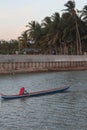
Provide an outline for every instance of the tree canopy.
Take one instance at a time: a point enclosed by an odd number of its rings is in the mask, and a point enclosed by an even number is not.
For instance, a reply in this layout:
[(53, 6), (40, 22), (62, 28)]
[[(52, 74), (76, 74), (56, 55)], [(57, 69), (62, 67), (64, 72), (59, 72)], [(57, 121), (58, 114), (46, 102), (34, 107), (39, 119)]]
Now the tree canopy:
[(62, 13), (61, 16), (59, 12), (56, 12), (50, 16), (46, 16), (39, 24), (39, 22), (34, 20), (34, 21), (29, 22), (26, 26), (26, 30), (18, 37), (18, 43), (17, 47), (20, 49), (18, 49), (20, 52), (25, 48), (33, 49), (32, 48), (39, 50), (41, 54), (66, 54), (70, 55), (78, 54), (76, 55), (83, 54), (85, 53), (83, 52), (87, 52), (87, 5), (84, 6), (82, 10), (75, 9), (76, 4), (75, 1), (70, 0), (66, 2), (68, 3), (63, 4), (65, 9), (60, 12)]

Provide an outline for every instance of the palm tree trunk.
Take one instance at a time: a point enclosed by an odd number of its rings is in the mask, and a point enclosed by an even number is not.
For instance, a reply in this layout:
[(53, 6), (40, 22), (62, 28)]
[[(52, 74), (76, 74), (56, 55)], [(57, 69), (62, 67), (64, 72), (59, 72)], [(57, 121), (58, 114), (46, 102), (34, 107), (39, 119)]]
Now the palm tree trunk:
[(82, 54), (82, 49), (81, 44), (80, 33), (79, 35), (78, 25), (76, 20), (76, 16), (74, 15), (76, 27), (76, 39), (77, 51), (77, 55), (80, 54)]

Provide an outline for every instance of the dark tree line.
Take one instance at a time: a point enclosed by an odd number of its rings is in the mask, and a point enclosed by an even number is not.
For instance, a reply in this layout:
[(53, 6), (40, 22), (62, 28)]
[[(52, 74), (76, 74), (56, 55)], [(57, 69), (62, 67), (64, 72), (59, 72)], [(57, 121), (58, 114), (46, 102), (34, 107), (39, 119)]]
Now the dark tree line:
[(18, 40), (10, 40), (9, 42), (4, 40), (1, 40), (0, 43), (0, 54), (14, 54), (17, 50), (18, 52), (19, 44)]

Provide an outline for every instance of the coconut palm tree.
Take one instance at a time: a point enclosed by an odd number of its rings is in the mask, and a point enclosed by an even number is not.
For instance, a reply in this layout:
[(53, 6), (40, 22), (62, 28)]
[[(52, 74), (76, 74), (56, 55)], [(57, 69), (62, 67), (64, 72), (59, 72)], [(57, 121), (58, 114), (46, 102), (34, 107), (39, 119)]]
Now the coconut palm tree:
[(33, 43), (33, 48), (39, 49), (43, 48), (40, 46), (42, 46), (41, 41), (43, 34), (42, 28), (40, 24), (39, 23), (35, 21), (30, 21), (32, 22), (28, 23), (29, 24), (25, 26), (29, 28), (27, 30), (28, 36), (31, 42), (32, 40)]
[(80, 54), (82, 54), (81, 41), (78, 27), (77, 18), (75, 7), (75, 1), (70, 1), (72, 0), (68, 1), (65, 5), (67, 7), (66, 11), (67, 11), (74, 17), (76, 29), (76, 41), (77, 51), (77, 55)]
[(55, 12), (57, 13), (55, 13), (50, 17), (45, 17), (45, 18), (42, 22), (42, 26), (44, 34), (44, 40), (43, 40), (46, 45), (48, 49), (48, 51), (51, 55), (52, 51), (53, 53), (57, 53), (57, 49), (60, 37), (62, 31), (61, 30), (61, 19), (59, 13)]
[(57, 47), (59, 47), (59, 42), (61, 38), (63, 30), (62, 31), (61, 20), (60, 14), (56, 12), (57, 13), (55, 13), (51, 16), (52, 22), (52, 27), (50, 31), (50, 35), (51, 35), (50, 41), (55, 48), (57, 54)]
[(75, 39), (75, 35), (74, 37), (75, 31), (74, 20), (72, 16), (73, 15), (69, 15), (71, 14), (67, 12), (68, 13), (63, 13), (61, 17), (61, 19), (63, 30), (62, 28), (63, 32), (62, 30), (62, 36), (61, 40), (62, 40), (64, 46), (67, 50), (68, 51), (67, 54), (73, 54), (75, 49), (73, 48), (75, 48), (74, 45), (76, 45), (71, 43), (73, 42), (74, 44)]
[(82, 36), (81, 38), (83, 43), (83, 50), (84, 52), (87, 51), (87, 5), (85, 5), (81, 11), (78, 11), (80, 15), (82, 22), (81, 26), (80, 24)]
[(31, 21), (31, 23), (27, 23), (29, 24), (25, 26), (29, 28), (27, 30), (29, 38), (29, 39), (33, 40), (36, 44), (39, 40), (42, 34), (42, 31), (41, 26), (38, 22), (34, 21)]
[(86, 22), (87, 25), (87, 6), (86, 4), (81, 12), (81, 14), (82, 20)]
[(25, 31), (21, 34), (22, 35), (18, 37), (19, 43), (19, 54), (20, 52), (23, 48), (27, 48), (28, 36), (27, 31)]
[(46, 53), (51, 53), (50, 49), (51, 51), (51, 45), (49, 41), (50, 39), (50, 29), (52, 28), (51, 24), (52, 25), (51, 17), (47, 17), (49, 16), (46, 17), (43, 19), (41, 24), (42, 28), (43, 35), (41, 41), (42, 39), (41, 43), (43, 47), (43, 52), (45, 50)]

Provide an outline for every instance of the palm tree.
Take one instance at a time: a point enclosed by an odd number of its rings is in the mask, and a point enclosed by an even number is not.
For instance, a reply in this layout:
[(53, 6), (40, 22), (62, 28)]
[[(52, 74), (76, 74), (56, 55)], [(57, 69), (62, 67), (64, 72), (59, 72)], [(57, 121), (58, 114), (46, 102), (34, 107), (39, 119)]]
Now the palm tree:
[(66, 11), (67, 11), (74, 17), (76, 29), (76, 41), (77, 51), (77, 55), (80, 54), (82, 54), (81, 41), (78, 27), (77, 18), (76, 12), (75, 9), (75, 1), (70, 1), (72, 0), (68, 1), (65, 5), (67, 7)]
[(31, 23), (27, 23), (29, 24), (25, 26), (29, 28), (28, 30), (27, 30), (29, 38), (30, 39), (34, 41), (36, 44), (38, 42), (41, 37), (42, 31), (41, 26), (38, 22), (34, 21), (31, 21)]
[(82, 24), (79, 26), (81, 26), (82, 38), (81, 37), (83, 44), (83, 51), (85, 52), (86, 51), (87, 53), (87, 6), (86, 4), (80, 12), (79, 10), (81, 21), (82, 19)]
[(61, 30), (61, 19), (59, 13), (55, 13), (50, 17), (45, 17), (45, 18), (42, 23), (42, 26), (44, 34), (44, 42), (49, 50), (47, 51), (50, 53), (52, 53), (52, 51), (55, 53), (57, 53), (58, 41), (59, 43), (60, 36), (62, 31)]
[(28, 36), (27, 31), (25, 31), (20, 35), (22, 36), (23, 48), (27, 48)]
[(73, 15), (69, 15), (71, 14), (67, 12), (68, 13), (63, 13), (61, 18), (62, 26), (63, 30), (62, 28), (62, 38), (61, 36), (62, 43), (61, 43), (63, 47), (64, 45), (65, 50), (64, 48), (65, 52), (63, 53), (72, 54), (74, 53), (74, 48), (75, 48), (73, 43), (72, 45), (72, 41), (74, 44), (75, 39), (75, 35), (74, 37), (75, 31), (74, 20), (72, 16)]
[(47, 17), (49, 16), (45, 17), (42, 21), (41, 27), (42, 26), (44, 29), (45, 27), (46, 34), (48, 32), (52, 23), (51, 18), (52, 17)]
[(81, 12), (81, 16), (84, 22), (85, 21), (87, 25), (87, 6), (86, 4)]
[(25, 31), (21, 34), (22, 35), (18, 37), (19, 43), (19, 54), (20, 52), (23, 48), (27, 48), (28, 36), (27, 31)]
[(59, 46), (59, 42), (61, 38), (62, 34), (62, 30), (63, 32), (61, 24), (61, 19), (60, 14), (56, 12), (57, 13), (55, 13), (51, 16), (52, 22), (52, 27), (50, 32), (51, 36), (51, 37), (50, 41), (55, 48), (57, 54), (57, 47)]
[(44, 50), (46, 51), (44, 52), (51, 53), (51, 43), (49, 42), (50, 38), (50, 30), (52, 27), (51, 28), (52, 24), (51, 17), (47, 17), (49, 16), (45, 17), (42, 21), (41, 26), (42, 26), (42, 30), (43, 34), (41, 43), (43, 47), (43, 51)]

